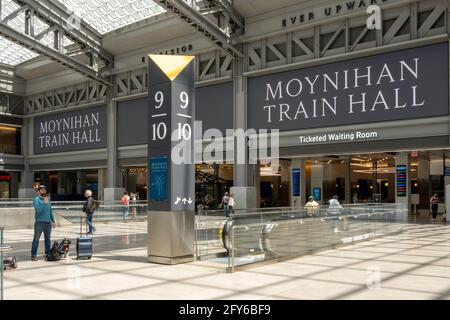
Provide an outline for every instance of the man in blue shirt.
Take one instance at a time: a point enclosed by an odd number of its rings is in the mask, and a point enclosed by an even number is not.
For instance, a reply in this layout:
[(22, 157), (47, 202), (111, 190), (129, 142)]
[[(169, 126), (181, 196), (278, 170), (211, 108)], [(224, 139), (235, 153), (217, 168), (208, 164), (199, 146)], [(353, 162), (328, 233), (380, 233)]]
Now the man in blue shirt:
[(35, 215), (34, 236), (32, 244), (31, 255), (31, 261), (37, 261), (37, 252), (40, 238), (42, 233), (44, 233), (45, 251), (45, 255), (46, 259), (50, 254), (51, 246), (51, 232), (52, 228), (55, 228), (55, 220), (53, 215), (52, 208), (49, 197), (47, 196), (46, 187), (43, 185), (41, 185), (38, 190), (38, 194), (33, 202), (35, 211)]

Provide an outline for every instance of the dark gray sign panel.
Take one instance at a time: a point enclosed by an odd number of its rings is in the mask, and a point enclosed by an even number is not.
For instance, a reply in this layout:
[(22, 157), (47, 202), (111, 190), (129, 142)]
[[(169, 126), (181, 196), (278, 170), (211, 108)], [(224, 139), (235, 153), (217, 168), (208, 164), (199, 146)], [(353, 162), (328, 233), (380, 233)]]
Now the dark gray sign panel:
[(226, 82), (218, 84), (195, 88), (196, 110), (196, 121), (202, 121), (202, 129), (204, 133), (208, 129), (219, 129), (225, 137), (226, 129), (233, 129), (233, 82)]
[(60, 152), (84, 150), (102, 148), (106, 148), (107, 144), (107, 129), (106, 106), (100, 106), (91, 108), (48, 115), (34, 118), (34, 154), (40, 154)]
[(141, 99), (135, 99), (127, 101), (119, 102), (117, 108), (117, 144), (119, 147), (133, 145), (148, 144), (148, 113), (149, 103), (147, 98), (143, 98)]
[(282, 131), (398, 120), (422, 118), (448, 115), (448, 43), (443, 43), (372, 56), (253, 78), (248, 79), (248, 127), (255, 129), (278, 129)]
[[(227, 82), (208, 86), (195, 88), (195, 104), (196, 106), (195, 121), (202, 121), (202, 131), (195, 134), (201, 134), (210, 128), (219, 129), (224, 136), (227, 129), (233, 129), (233, 82)], [(144, 144), (148, 144), (148, 118), (149, 102), (148, 98), (142, 98), (119, 102), (117, 108), (117, 143), (118, 147)]]

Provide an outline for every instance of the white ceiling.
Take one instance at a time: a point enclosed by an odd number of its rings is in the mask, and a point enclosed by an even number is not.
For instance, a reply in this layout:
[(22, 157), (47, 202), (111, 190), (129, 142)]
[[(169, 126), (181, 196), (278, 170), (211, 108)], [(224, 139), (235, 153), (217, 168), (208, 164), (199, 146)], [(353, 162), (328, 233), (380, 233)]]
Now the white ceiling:
[[(71, 21), (75, 27), (80, 18), (99, 32), (99, 33), (104, 34), (125, 26), (159, 14), (165, 12), (162, 8), (151, 0), (57, 0), (66, 7), (66, 12), (72, 16)], [(0, 63), (13, 66), (18, 65), (39, 55), (18, 45), (0, 36)], [(2, 10), (0, 19), (3, 19), (20, 7), (12, 0), (2, 0)], [(15, 30), (24, 32), (25, 28), (23, 11), (19, 15), (6, 23)], [(50, 27), (45, 23), (36, 17), (34, 29), (35, 35)], [(53, 44), (53, 34), (49, 33), (39, 41), (49, 46)], [(64, 38), (63, 46), (67, 46), (72, 43), (69, 39)]]
[(75, 16), (80, 18), (86, 22), (99, 32), (103, 34), (149, 17), (165, 12), (163, 8), (151, 0), (57, 0), (64, 5), (75, 14)]

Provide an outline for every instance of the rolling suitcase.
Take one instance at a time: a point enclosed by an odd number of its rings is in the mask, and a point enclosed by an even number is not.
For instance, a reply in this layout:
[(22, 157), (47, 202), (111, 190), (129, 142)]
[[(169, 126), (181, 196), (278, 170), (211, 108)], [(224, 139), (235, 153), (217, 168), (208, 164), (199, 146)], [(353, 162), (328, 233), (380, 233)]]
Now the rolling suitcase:
[(86, 232), (83, 236), (82, 228), (83, 222), (83, 217), (80, 217), (80, 236), (77, 240), (76, 248), (77, 254), (77, 260), (82, 259), (91, 259), (92, 257), (93, 250), (92, 237), (88, 236), (87, 233), (87, 224), (86, 227)]

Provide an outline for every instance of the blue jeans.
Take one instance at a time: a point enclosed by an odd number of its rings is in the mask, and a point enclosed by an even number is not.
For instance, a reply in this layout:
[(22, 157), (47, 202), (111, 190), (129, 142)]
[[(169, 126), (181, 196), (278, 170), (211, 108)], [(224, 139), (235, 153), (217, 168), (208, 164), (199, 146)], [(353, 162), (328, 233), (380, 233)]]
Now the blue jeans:
[(39, 243), (40, 238), (42, 233), (44, 233), (45, 253), (45, 255), (49, 256), (51, 249), (51, 234), (52, 226), (51, 222), (45, 223), (47, 222), (35, 222), (34, 229), (34, 235), (32, 244), (31, 255), (32, 257), (36, 257), (38, 249)]
[(95, 227), (94, 227), (92, 222), (93, 216), (93, 215), (91, 212), (90, 214), (88, 213), (86, 217), (85, 223), (88, 225), (89, 229), (89, 231), (87, 232), (92, 233), (94, 230), (95, 232)]
[(129, 210), (128, 206), (124, 206), (123, 209), (123, 220), (127, 220), (128, 218)]
[(223, 204), (223, 205), (225, 216), (228, 217), (229, 211), (229, 205), (226, 203)]

